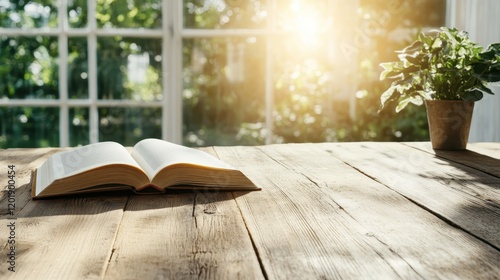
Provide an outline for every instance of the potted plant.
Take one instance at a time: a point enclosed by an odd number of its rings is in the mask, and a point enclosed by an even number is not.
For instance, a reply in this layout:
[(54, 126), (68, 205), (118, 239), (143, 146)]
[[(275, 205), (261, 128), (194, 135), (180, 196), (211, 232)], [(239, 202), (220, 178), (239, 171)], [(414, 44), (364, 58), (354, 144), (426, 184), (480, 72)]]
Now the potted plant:
[(474, 102), (482, 99), (484, 93), (493, 94), (492, 90), (486, 86), (490, 83), (500, 81), (500, 43), (492, 44), (485, 49), (468, 38), (468, 34), (455, 28), (442, 27), (438, 30), (433, 30), (426, 33), (420, 32), (416, 41), (398, 52), (398, 60), (380, 64), (384, 69), (380, 76), (381, 80), (389, 79), (393, 81), (389, 88), (381, 94), (381, 109), (390, 102), (397, 102), (396, 113), (402, 110), (409, 104), (426, 105), (431, 141), (434, 149), (458, 150), (464, 150), (467, 144)]

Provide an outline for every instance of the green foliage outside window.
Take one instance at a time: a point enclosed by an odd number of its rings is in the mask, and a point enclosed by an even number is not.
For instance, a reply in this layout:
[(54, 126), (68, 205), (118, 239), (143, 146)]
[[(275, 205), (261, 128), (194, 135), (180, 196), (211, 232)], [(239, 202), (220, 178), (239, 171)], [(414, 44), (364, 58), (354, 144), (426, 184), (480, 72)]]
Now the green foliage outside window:
[[(363, 0), (357, 11), (359, 30), (370, 40), (370, 44), (354, 46), (356, 70), (351, 79), (357, 86), (353, 92), (341, 93), (355, 99), (355, 108), (349, 108), (347, 101), (337, 99), (340, 89), (334, 86), (346, 81), (337, 81), (332, 67), (323, 56), (328, 50), (328, 45), (320, 42), (309, 51), (293, 49), (299, 45), (286, 36), (273, 39), (272, 85), (274, 93), (272, 116), (274, 142), (365, 141), (403, 141), (428, 139), (424, 111), (419, 107), (395, 116), (392, 110), (385, 110), (382, 117), (377, 114), (380, 93), (388, 86), (379, 80), (379, 62), (392, 60), (396, 54), (392, 52), (412, 40), (407, 36), (394, 36), (398, 31), (405, 30), (415, 33), (421, 27), (443, 25), (444, 1), (425, 0), (413, 1)], [(253, 36), (186, 38), (182, 40), (182, 82), (183, 112), (183, 140), (185, 145), (250, 145), (263, 144), (267, 133), (265, 129), (265, 58), (269, 36)], [(98, 78), (98, 99), (124, 99), (142, 101), (162, 100), (162, 93), (161, 38), (117, 37), (97, 37)], [(3, 35), (0, 39), (0, 98), (18, 98), (59, 99), (58, 54), (57, 36), (10, 37)], [(57, 108), (43, 107), (0, 107), (0, 148), (59, 146), (59, 112)], [(193, 0), (183, 2), (184, 27), (200, 29), (267, 28), (269, 1), (209, 1)], [(130, 145), (145, 137), (161, 137), (161, 108), (99, 108), (99, 141), (111, 140)], [(96, 21), (99, 28), (138, 28), (157, 29), (162, 26), (161, 0), (116, 1), (112, 0), (96, 0)], [(57, 27), (57, 1), (43, 0), (0, 1), (0, 23), (2, 27), (23, 27), (28, 28)], [(88, 43), (86, 37), (68, 37), (68, 98), (88, 99)], [(87, 144), (89, 131), (89, 109), (84, 107), (70, 108), (70, 145)], [(67, 9), (69, 26), (73, 28), (87, 28), (87, 0), (69, 0)], [(139, 77), (128, 67), (132, 59), (144, 64), (146, 75)], [(326, 1), (314, 1), (316, 10), (328, 15)], [(286, 22), (291, 14), (283, 13), (277, 18)], [(285, 28), (288, 24), (278, 24), (278, 28)], [(286, 6), (289, 2), (278, 2)]]

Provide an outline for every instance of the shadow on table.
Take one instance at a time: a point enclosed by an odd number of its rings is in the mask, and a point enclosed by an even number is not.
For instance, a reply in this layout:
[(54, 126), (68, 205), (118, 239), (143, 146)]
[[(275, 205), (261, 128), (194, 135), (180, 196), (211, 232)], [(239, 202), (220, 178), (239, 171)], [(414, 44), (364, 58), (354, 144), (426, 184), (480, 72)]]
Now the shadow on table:
[[(31, 192), (31, 184), (28, 183), (21, 186), (16, 189), (16, 196), (13, 201), (15, 203), (24, 201), (24, 205), (16, 204), (17, 207), (10, 209), (9, 205), (7, 190), (0, 191), (0, 195), (3, 199), (0, 202), (2, 206), (0, 210), (0, 220), (14, 217), (18, 218), (69, 215), (92, 215), (114, 211), (139, 211), (168, 208), (183, 207), (192, 207), (196, 205), (221, 202), (235, 199), (240, 196), (245, 195), (249, 191), (241, 191), (187, 190), (170, 190), (166, 193), (148, 194), (136, 194), (131, 191), (116, 191), (68, 195), (57, 197), (33, 200), (30, 198)], [(14, 216), (9, 215), (11, 209), (14, 209)]]
[(447, 151), (435, 150), (434, 152), (436, 157), (453, 167), (463, 172), (466, 176), (463, 178), (434, 178), (440, 180), (442, 184), (448, 185), (454, 182), (459, 183), (453, 187), (463, 196), (462, 202), (457, 204), (449, 213), (448, 222), (454, 224), (500, 251), (500, 237), (497, 232), (500, 232), (500, 221), (498, 218), (500, 214), (500, 159), (496, 158), (469, 150), (459, 151)]
[(494, 191), (500, 189), (500, 159), (492, 157), (469, 150), (459, 151), (450, 151), (434, 150), (434, 155), (435, 159), (439, 160), (439, 165), (446, 165), (460, 172), (453, 172), (453, 169), (443, 173), (441, 170), (430, 171), (420, 174), (421, 177), (434, 180), (444, 185), (448, 185), (454, 182), (460, 184), (465, 188), (469, 188), (474, 192), (478, 184), (488, 185), (480, 188), (481, 189), (480, 193), (484, 193), (484, 188)]
[[(500, 159), (492, 157), (469, 150), (459, 151), (454, 151), (434, 150), (435, 155), (441, 159), (445, 159), (451, 163), (458, 163), (458, 165), (456, 164), (453, 166), (459, 168), (464, 165), (481, 171), (490, 175), (500, 178)], [(464, 169), (464, 171), (470, 173), (470, 169)]]

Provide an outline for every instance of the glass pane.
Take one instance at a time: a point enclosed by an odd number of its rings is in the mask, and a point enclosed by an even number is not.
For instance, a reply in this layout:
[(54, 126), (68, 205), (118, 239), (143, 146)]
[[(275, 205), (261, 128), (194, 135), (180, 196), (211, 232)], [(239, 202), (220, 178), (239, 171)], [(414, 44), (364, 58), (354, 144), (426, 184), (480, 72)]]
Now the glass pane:
[(428, 30), (445, 24), (446, 0), (394, 1), (383, 1), (361, 0), (356, 11), (356, 15), (359, 26), (354, 35), (346, 35), (344, 54), (359, 60), (355, 77), (357, 84), (355, 115), (354, 121), (347, 130), (349, 136), (348, 141), (417, 141), (428, 140), (427, 120), (424, 106), (409, 106), (404, 110), (396, 114), (395, 109), (396, 103), (389, 104), (385, 109), (379, 112), (381, 95), (390, 85), (392, 81), (380, 81), (379, 76), (382, 69), (379, 64), (383, 62), (392, 61), (398, 57), (395, 51), (403, 48), (416, 37), (419, 30)]
[(184, 81), (183, 98), (183, 104), (184, 144), (191, 146), (212, 145), (259, 144), (263, 143), (265, 135), (264, 123), (265, 105), (264, 101), (265, 93), (264, 89), (265, 83), (264, 63), (265, 59), (265, 39), (254, 37), (238, 38), (185, 39), (183, 46), (183, 77)]
[(87, 5), (87, 0), (68, 0), (68, 9), (67, 7), (69, 26), (73, 28), (83, 28), (87, 26), (87, 12), (88, 14)]
[[(343, 71), (346, 65), (341, 65), (333, 69), (326, 58), (328, 44), (319, 37), (316, 45), (296, 34), (274, 40), (274, 49), (280, 51), (273, 54), (275, 70), (274, 82), (273, 141), (278, 143), (285, 142), (319, 142), (336, 140), (331, 133), (333, 120), (339, 120), (340, 113), (348, 113), (348, 104), (338, 107), (333, 116), (333, 98), (342, 92), (341, 88), (332, 86), (331, 80), (332, 72), (337, 71)], [(345, 81), (339, 81), (335, 84), (343, 85)]]
[(103, 28), (161, 28), (162, 24), (161, 5), (161, 0), (141, 0), (115, 1), (99, 0), (96, 2), (97, 8), (96, 18), (98, 27)]
[(117, 38), (99, 38), (97, 54), (98, 56), (98, 96), (102, 99), (130, 99), (138, 101), (155, 101), (162, 100), (161, 71), (161, 39), (125, 38), (115, 37)]
[(18, 107), (11, 107), (9, 108), (0, 108), (0, 148), (27, 147), (47, 147), (51, 146), (55, 147), (59, 146), (59, 108)]
[(89, 94), (88, 92), (89, 88), (88, 79), (88, 61), (87, 54), (88, 56), (87, 39), (85, 38), (69, 38), (68, 43), (68, 94), (69, 98), (79, 98), (83, 99), (88, 98)]
[(127, 146), (133, 146), (139, 141), (145, 138), (161, 138), (161, 120), (162, 115), (161, 108), (99, 108), (99, 141), (115, 141)]
[(58, 25), (57, 5), (58, 1), (37, 0), (25, 1), (12, 1), (4, 0), (0, 2), (0, 26), (10, 28), (43, 28), (47, 27), (51, 28), (59, 26)]
[(58, 49), (57, 38), (37, 36), (38, 37), (13, 37), (1, 36), (0, 41), (0, 98), (14, 98), (18, 99), (31, 98), (41, 98), (54, 99), (59, 97), (58, 88)]
[(69, 136), (70, 146), (86, 145), (89, 144), (90, 135), (89, 134), (89, 108), (70, 108), (69, 113)]
[(187, 1), (183, 1), (184, 27), (189, 28), (265, 28), (268, 15), (268, 1), (264, 0), (225, 0), (213, 1), (193, 0)]
[(315, 1), (305, 0), (278, 0), (276, 10), (276, 25), (278, 29), (302, 35), (305, 35), (313, 33), (329, 31), (327, 30), (332, 27), (332, 20), (333, 8), (331, 5), (332, 1), (326, 0)]

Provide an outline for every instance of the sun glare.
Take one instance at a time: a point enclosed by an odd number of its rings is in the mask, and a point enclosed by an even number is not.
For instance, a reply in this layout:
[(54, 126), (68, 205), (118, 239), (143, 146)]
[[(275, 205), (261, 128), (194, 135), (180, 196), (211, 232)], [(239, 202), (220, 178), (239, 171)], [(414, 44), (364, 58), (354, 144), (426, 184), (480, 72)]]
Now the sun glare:
[(310, 48), (314, 48), (321, 44), (322, 31), (327, 29), (330, 21), (322, 14), (321, 7), (313, 4), (313, 1), (302, 1), (296, 0), (290, 2), (288, 7), (285, 7), (285, 14), (283, 18), (282, 26), (285, 31), (290, 32), (293, 36), (303, 47)]

